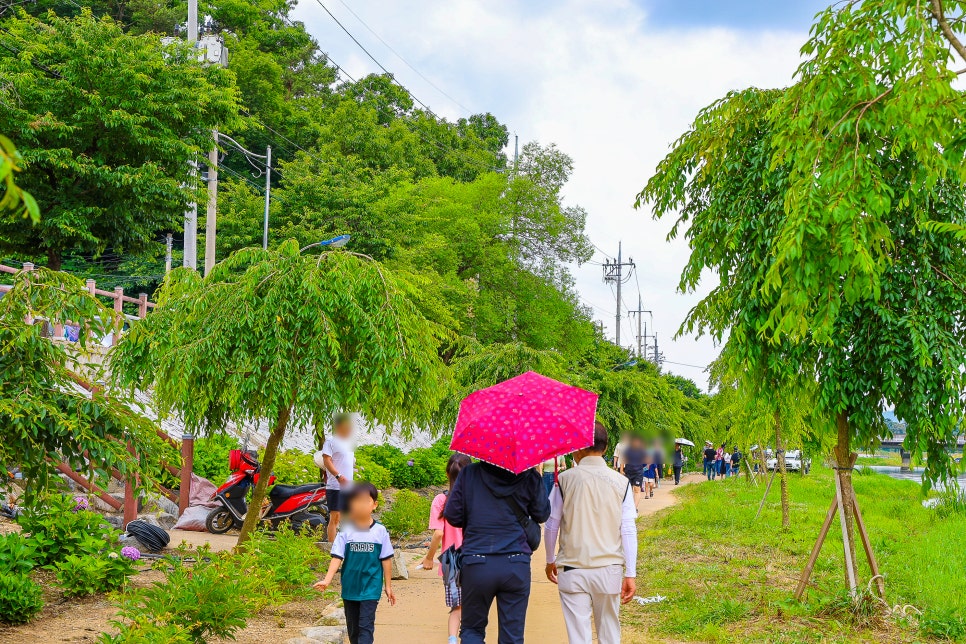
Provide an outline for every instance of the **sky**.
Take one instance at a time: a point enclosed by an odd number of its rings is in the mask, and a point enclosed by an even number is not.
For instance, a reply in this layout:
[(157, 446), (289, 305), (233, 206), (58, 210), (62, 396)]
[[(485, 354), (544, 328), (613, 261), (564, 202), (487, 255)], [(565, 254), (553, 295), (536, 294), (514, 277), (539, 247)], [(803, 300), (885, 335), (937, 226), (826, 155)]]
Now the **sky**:
[[(616, 254), (621, 242), (624, 256), (633, 258), (637, 274), (623, 288), (624, 304), (636, 310), (639, 296), (655, 318), (645, 317), (649, 332), (656, 331), (665, 370), (691, 378), (704, 390), (708, 384), (704, 369), (720, 350), (708, 337), (675, 336), (685, 316), (712, 284), (713, 275), (706, 276), (696, 293), (679, 294), (676, 286), (689, 253), (684, 240), (666, 240), (673, 220), (653, 220), (649, 207), (634, 210), (635, 197), (676, 138), (684, 133), (698, 111), (729, 91), (750, 87), (781, 87), (791, 81), (814, 14), (829, 3), (815, 0), (434, 0), (366, 0), (300, 0), (293, 17), (303, 22), (330, 58), (355, 78), (380, 70), (323, 9), (320, 2), (418, 99), (449, 120), (488, 111), (509, 127), (521, 142), (555, 143), (573, 158), (575, 168), (564, 194), (566, 203), (582, 205), (588, 212), (586, 231), (598, 250), (591, 263), (572, 267), (579, 296), (614, 339), (616, 301), (611, 286), (603, 283), (601, 262)], [(636, 344), (637, 321), (622, 308), (621, 345)]]

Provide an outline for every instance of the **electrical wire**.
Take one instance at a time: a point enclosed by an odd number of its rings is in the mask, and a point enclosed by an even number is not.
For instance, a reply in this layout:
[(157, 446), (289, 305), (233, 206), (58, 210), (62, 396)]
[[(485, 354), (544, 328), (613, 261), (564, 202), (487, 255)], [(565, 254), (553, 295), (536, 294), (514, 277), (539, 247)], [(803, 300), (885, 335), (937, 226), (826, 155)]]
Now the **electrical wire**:
[[(472, 110), (466, 107), (446, 92), (412, 65), (408, 61), (365, 22), (344, 0), (339, 0), (340, 4), (351, 14), (375, 37), (391, 52), (408, 67), (421, 78), (440, 93), (468, 114), (473, 114)], [(27, 2), (32, 0), (23, 0)]]
[(368, 57), (385, 73), (389, 76), (393, 83), (402, 89), (417, 103), (435, 117), (436, 116), (428, 106), (417, 98), (413, 93), (395, 79), (393, 74), (369, 52), (366, 48), (322, 2), (321, 0), (315, 0), (331, 18)]
[(661, 360), (662, 363), (699, 369), (703, 370), (707, 370), (709, 366), (702, 366), (683, 363), (676, 362), (664, 359)]

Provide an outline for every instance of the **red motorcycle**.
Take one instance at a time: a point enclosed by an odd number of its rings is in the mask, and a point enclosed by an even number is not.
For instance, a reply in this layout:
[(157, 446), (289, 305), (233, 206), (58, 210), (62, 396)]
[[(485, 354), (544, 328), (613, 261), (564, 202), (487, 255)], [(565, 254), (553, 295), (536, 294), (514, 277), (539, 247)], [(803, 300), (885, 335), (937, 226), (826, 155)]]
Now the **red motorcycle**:
[[(296, 532), (306, 527), (316, 529), (328, 525), (328, 510), (325, 504), (326, 493), (324, 483), (312, 483), (298, 486), (284, 485), (275, 485), (276, 477), (272, 473), (269, 480), (270, 490), (262, 508), (260, 520), (270, 522), (272, 529), (276, 529), (282, 521), (288, 520)], [(258, 482), (260, 474), (260, 464), (255, 450), (231, 450), (229, 458), (230, 476), (214, 493), (212, 500), (221, 503), (207, 515), (206, 526), (209, 532), (221, 535), (233, 528), (240, 528), (248, 511), (246, 497), (249, 490)]]

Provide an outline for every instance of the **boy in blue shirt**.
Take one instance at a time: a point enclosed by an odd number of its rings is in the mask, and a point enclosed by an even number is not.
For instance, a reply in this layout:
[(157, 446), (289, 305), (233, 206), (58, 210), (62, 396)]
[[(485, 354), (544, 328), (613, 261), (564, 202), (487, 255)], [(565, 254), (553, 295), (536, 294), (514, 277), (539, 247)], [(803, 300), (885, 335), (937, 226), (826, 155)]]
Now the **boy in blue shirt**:
[(313, 586), (322, 592), (330, 585), (336, 573), (341, 569), (341, 594), (343, 601), (348, 633), (351, 644), (373, 644), (376, 611), (384, 587), (390, 606), (396, 605), (391, 583), (391, 560), (393, 556), (393, 549), (387, 529), (372, 518), (378, 502), (378, 490), (370, 483), (362, 482), (354, 485), (345, 495), (345, 506), (348, 510), (348, 524), (336, 537), (331, 549), (332, 558), (325, 578)]

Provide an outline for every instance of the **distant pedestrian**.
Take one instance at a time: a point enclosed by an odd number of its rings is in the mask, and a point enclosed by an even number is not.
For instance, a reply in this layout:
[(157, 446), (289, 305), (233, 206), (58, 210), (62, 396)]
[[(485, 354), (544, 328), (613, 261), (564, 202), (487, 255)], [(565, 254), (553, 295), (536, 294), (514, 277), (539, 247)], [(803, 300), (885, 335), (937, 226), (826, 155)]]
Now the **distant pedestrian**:
[(321, 455), (321, 465), (326, 471), (326, 499), (329, 512), (329, 521), (327, 533), (329, 543), (334, 543), (339, 526), (342, 513), (347, 509), (342, 495), (351, 489), (355, 462), (353, 447), (351, 441), (353, 430), (351, 415), (340, 414), (334, 419), (333, 434), (326, 439), (320, 452), (315, 455), (317, 465)]
[(724, 471), (724, 475), (726, 478), (731, 476), (732, 472), (731, 453), (725, 449), (723, 452), (722, 463), (722, 467)]
[(723, 457), (725, 449), (724, 443), (722, 443), (721, 447), (718, 448), (715, 453), (714, 463), (715, 475), (724, 478), (723, 461)]
[(525, 622), (531, 586), (530, 562), (533, 549), (528, 541), (527, 527), (545, 522), (550, 514), (550, 505), (540, 475), (532, 468), (518, 475), (483, 461), (463, 467), (446, 501), (443, 516), (452, 526), (463, 529), (461, 580), (462, 601), (461, 644), (484, 644), (490, 609), (495, 598), (497, 606), (500, 644), (516, 644), (524, 641)]
[(711, 441), (706, 441), (704, 452), (704, 471), (708, 481), (714, 480), (715, 476), (714, 468), (716, 452), (712, 445)]
[(737, 445), (735, 445), (732, 452), (731, 457), (731, 465), (735, 476), (740, 476), (740, 464), (742, 456), (741, 452), (739, 450)]
[[(436, 496), (432, 503), (429, 521), (429, 529), (434, 531), (428, 553), (422, 563), (422, 569), (432, 570), (435, 563), (434, 558), (437, 551), (443, 552), (445, 558), (452, 554), (451, 547), (457, 551), (463, 544), (463, 531), (449, 524), (443, 515), (448, 495), (440, 493)], [(448, 569), (444, 575), (443, 566), (440, 566), (440, 575), (443, 579), (445, 604), (450, 610), (448, 621), (448, 644), (457, 644), (461, 619), (461, 590), (454, 577)], [(455, 453), (450, 456), (446, 469), (451, 491), (459, 474), (463, 468), (471, 463), (471, 459), (466, 455)]]
[[(636, 508), (628, 479), (609, 470), (603, 456), (607, 448), (608, 434), (601, 424), (597, 422), (593, 445), (574, 454), (577, 466), (559, 476), (559, 486), (551, 492), (551, 513), (545, 527), (547, 560), (546, 575), (558, 587), (570, 644), (590, 644), (593, 640), (592, 619), (599, 644), (619, 644), (621, 637), (619, 605), (631, 601), (636, 591), (636, 561), (637, 555)], [(512, 643), (523, 642), (522, 637)]]
[(378, 503), (378, 490), (370, 483), (361, 483), (344, 493), (343, 500), (348, 518), (348, 525), (340, 532), (332, 543), (330, 564), (325, 578), (313, 586), (320, 591), (325, 591), (332, 582), (336, 573), (341, 570), (341, 593), (350, 644), (373, 644), (376, 612), (385, 585), (385, 593), (390, 605), (396, 605), (391, 579), (391, 560), (394, 552), (387, 529), (372, 518)]
[(656, 485), (657, 469), (656, 465), (653, 460), (653, 456), (648, 455), (645, 460), (643, 476), (644, 485), (643, 488), (644, 498), (653, 498)]
[(567, 466), (565, 457), (561, 457), (549, 459), (542, 464), (541, 469), (542, 477), (547, 495), (549, 496), (553, 488), (555, 480), (555, 474), (560, 471), (563, 471)]
[(654, 447), (652, 452), (654, 463), (656, 470), (655, 483), (656, 487), (660, 487), (661, 480), (665, 474), (665, 455), (664, 450), (659, 441), (655, 441)]
[(644, 471), (647, 458), (647, 454), (641, 439), (637, 437), (634, 437), (629, 440), (629, 445), (624, 451), (622, 467), (621, 471), (629, 482), (633, 491), (633, 496), (636, 507), (644, 486)]
[(672, 457), (672, 465), (674, 476), (675, 485), (679, 485), (684, 464), (684, 458), (682, 445), (678, 444), (675, 444), (675, 448)]
[(625, 451), (630, 445), (632, 441), (631, 435), (625, 432), (615, 447), (613, 454), (613, 467), (619, 472), (623, 472), (623, 456)]

